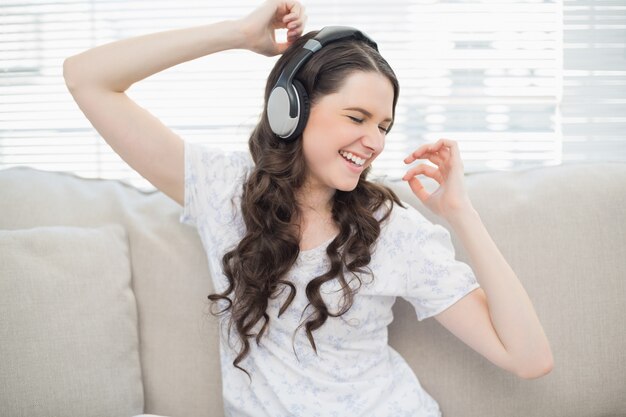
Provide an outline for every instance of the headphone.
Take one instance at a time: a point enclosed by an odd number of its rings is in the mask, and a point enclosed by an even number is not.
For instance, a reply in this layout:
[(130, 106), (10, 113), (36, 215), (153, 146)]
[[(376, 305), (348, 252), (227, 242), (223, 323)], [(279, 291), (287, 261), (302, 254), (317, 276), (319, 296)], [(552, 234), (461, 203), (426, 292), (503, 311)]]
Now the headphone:
[(348, 38), (364, 41), (378, 51), (377, 44), (363, 32), (349, 26), (326, 26), (304, 44), (302, 48), (285, 66), (272, 90), (267, 102), (267, 115), (271, 129), (280, 141), (293, 142), (303, 131), (309, 116), (309, 97), (302, 83), (294, 77), (303, 64), (308, 61), (313, 54), (329, 43)]

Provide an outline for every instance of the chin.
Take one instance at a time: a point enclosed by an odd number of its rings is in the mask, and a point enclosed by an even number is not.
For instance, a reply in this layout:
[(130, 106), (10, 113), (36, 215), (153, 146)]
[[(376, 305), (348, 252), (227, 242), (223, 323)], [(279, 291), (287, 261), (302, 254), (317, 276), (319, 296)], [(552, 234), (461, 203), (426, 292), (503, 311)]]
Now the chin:
[(336, 189), (341, 191), (348, 192), (353, 191), (358, 186), (358, 176), (355, 180), (348, 182), (347, 181), (337, 186)]

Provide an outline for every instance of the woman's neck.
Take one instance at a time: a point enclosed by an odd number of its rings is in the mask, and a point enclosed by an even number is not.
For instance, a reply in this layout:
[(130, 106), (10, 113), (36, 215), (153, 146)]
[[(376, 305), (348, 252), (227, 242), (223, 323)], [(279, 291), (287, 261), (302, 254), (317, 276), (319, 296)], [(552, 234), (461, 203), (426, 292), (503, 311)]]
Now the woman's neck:
[(296, 201), (301, 211), (305, 216), (312, 215), (327, 217), (332, 214), (333, 198), (336, 191), (337, 190), (326, 187), (308, 187), (306, 186), (296, 192)]

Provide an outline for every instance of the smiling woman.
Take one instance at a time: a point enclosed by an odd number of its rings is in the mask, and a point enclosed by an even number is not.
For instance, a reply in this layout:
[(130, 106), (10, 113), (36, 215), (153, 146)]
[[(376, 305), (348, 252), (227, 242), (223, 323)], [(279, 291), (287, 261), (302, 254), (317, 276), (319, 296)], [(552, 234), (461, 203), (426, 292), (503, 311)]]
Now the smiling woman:
[[(360, 113), (353, 104), (358, 103), (363, 107), (374, 109), (376, 114), (386, 115), (393, 113), (394, 97), (394, 86), (387, 76), (382, 75), (376, 71), (353, 68), (345, 77), (340, 89), (336, 92), (317, 97), (312, 102), (309, 120), (302, 137), (304, 157), (307, 163), (308, 181), (297, 195), (301, 206), (323, 213), (329, 212), (330, 202), (336, 190), (351, 191), (356, 187), (359, 177), (354, 175), (346, 175), (346, 165), (349, 173), (358, 174), (368, 168), (384, 149), (386, 131), (380, 127), (380, 121), (372, 118), (370, 113), (362, 120), (352, 116)], [(362, 164), (343, 163), (343, 156), (338, 159), (337, 154), (342, 152), (351, 154), (346, 159), (359, 158)]]
[[(241, 207), (243, 220), (247, 227), (236, 248), (224, 254), (221, 265), (232, 287), (236, 289), (238, 280), (258, 282), (259, 278), (248, 271), (267, 271), (258, 275), (267, 277), (267, 283), (261, 287), (276, 287), (282, 276), (289, 272), (301, 252), (315, 249), (332, 239), (328, 253), (332, 265), (330, 271), (312, 280), (308, 292), (319, 317), (307, 324), (306, 332), (312, 348), (317, 349), (311, 332), (322, 326), (329, 316), (319, 292), (323, 283), (337, 279), (344, 283), (340, 247), (349, 256), (364, 260), (370, 257), (371, 247), (380, 234), (380, 218), (375, 217), (376, 211), (401, 202), (390, 189), (367, 180), (373, 162), (384, 149), (386, 132), (380, 128), (381, 121), (368, 117), (358, 122), (353, 119), (364, 114), (352, 108), (367, 109), (382, 119), (392, 119), (399, 94), (399, 84), (391, 68), (364, 35), (352, 36), (354, 28), (329, 27), (307, 33), (280, 57), (268, 78), (265, 91), (266, 106), (261, 121), (252, 132), (249, 145), (254, 163), (243, 184)], [(305, 46), (319, 40), (321, 44), (325, 33), (336, 37), (314, 53), (298, 71), (294, 81), (306, 94), (304, 119), (307, 123), (295, 140), (288, 140), (275, 132), (284, 126), (276, 121), (272, 125), (269, 110), (276, 111), (270, 104), (281, 76), (297, 58)], [(234, 299), (231, 319), (237, 326), (240, 334), (248, 333), (248, 327), (262, 320), (268, 296), (256, 286)], [(243, 348), (233, 363), (236, 367), (249, 353), (249, 343), (242, 337)], [(210, 295), (211, 300), (225, 300), (231, 291)], [(355, 265), (347, 268), (354, 273), (360, 269)], [(259, 333), (259, 337), (267, 330), (265, 325)], [(337, 33), (348, 33), (342, 39)], [(272, 231), (272, 239), (267, 234), (268, 230)]]
[[(455, 141), (446, 139), (415, 149), (404, 162), (428, 157), (438, 168), (419, 165), (408, 170), (405, 178), (414, 192), (432, 211), (453, 221), (474, 255), (480, 274), (480, 283), (469, 265), (456, 261), (447, 230), (428, 221), (415, 208), (405, 206), (391, 188), (368, 178), (373, 164), (385, 148), (386, 136), (394, 122), (400, 89), (396, 75), (372, 39), (355, 27), (331, 26), (304, 33), (304, 7), (294, 0), (267, 0), (242, 19), (136, 37), (100, 46), (67, 59), (64, 68), (67, 85), (81, 109), (115, 151), (139, 172), (182, 206), (180, 221), (197, 228), (211, 268), (214, 293), (207, 297), (220, 308), (220, 339), (225, 415), (355, 415), (368, 416), (425, 415), (440, 417), (439, 405), (423, 388), (405, 360), (388, 345), (387, 327), (394, 318), (391, 309), (396, 296), (404, 297), (413, 304), (420, 320), (433, 316), (468, 344), (498, 365), (525, 378), (549, 369), (549, 350), (527, 297), (479, 222), (464, 190), (461, 158)], [(248, 139), (249, 152), (233, 152), (183, 141), (156, 118), (138, 106), (124, 93), (132, 83), (180, 62), (226, 49), (247, 49), (266, 56), (282, 54), (270, 72), (265, 87), (263, 112)], [(420, 172), (439, 181), (441, 188), (429, 195), (415, 176)], [(288, 44), (276, 44), (274, 28), (289, 26)]]

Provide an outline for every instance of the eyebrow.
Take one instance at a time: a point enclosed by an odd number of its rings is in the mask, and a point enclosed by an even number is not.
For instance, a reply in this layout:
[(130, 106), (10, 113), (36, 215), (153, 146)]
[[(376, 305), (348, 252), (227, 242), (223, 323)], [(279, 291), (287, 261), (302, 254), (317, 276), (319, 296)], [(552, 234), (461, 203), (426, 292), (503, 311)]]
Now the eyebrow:
[[(358, 107), (351, 107), (347, 108), (344, 108), (344, 110), (353, 110), (358, 111), (364, 114), (369, 117), (372, 117), (372, 114), (366, 110), (362, 108)], [(385, 122), (390, 122), (393, 120), (390, 118), (388, 118), (383, 121)]]

